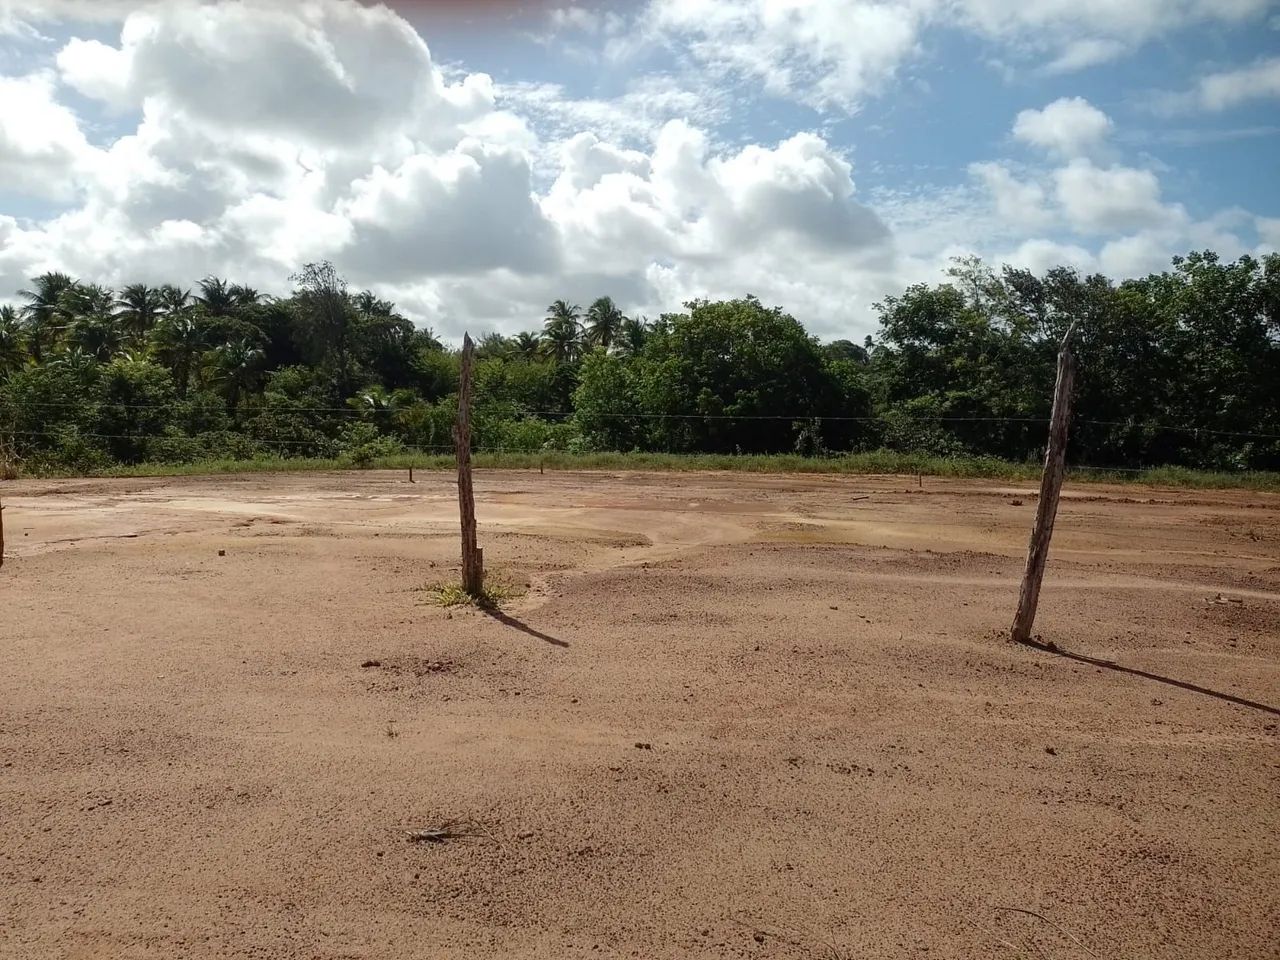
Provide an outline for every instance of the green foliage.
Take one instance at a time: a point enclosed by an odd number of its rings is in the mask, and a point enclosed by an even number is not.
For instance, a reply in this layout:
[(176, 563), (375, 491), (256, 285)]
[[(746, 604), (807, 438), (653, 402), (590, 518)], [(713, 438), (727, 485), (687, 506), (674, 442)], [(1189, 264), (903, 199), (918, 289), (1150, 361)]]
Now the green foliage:
[[(942, 284), (914, 286), (878, 304), (880, 329), (860, 344), (844, 338), (821, 345), (795, 318), (752, 297), (716, 302), (697, 300), (654, 321), (626, 316), (608, 296), (594, 298), (585, 311), (566, 298), (552, 303), (537, 330), (480, 336), (475, 371), (472, 437), (478, 464), (493, 451), (507, 463), (731, 466), (744, 469), (937, 469), (997, 476), (1039, 470), (1059, 340), (1073, 323), (1078, 367), (1069, 462), (1125, 470), (1148, 466), (1229, 472), (1244, 478), (1280, 465), (1280, 254), (1222, 262), (1213, 253), (1192, 253), (1161, 273), (1118, 283), (1066, 269), (994, 271), (974, 258), (957, 261)], [(221, 277), (204, 277), (192, 289), (131, 283), (117, 291), (52, 272), (33, 278), (14, 305), (0, 306), (0, 445), (29, 471), (142, 471), (152, 462), (189, 465), (309, 463), (377, 465), (448, 454), (456, 415), (460, 357), (371, 291), (351, 292), (329, 263), (304, 265), (291, 295), (277, 300)], [(1212, 474), (1170, 474), (1180, 482)]]

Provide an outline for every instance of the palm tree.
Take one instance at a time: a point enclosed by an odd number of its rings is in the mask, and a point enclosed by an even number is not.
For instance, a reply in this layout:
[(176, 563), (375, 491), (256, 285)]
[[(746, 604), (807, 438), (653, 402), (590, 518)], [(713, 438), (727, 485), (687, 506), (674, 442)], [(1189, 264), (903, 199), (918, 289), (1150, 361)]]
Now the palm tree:
[(53, 348), (59, 337), (62, 319), (61, 306), (64, 294), (77, 284), (68, 274), (58, 272), (48, 272), (32, 279), (33, 289), (21, 290), (17, 293), (28, 301), (20, 311), (26, 326), (27, 337), (32, 357), (38, 363), (43, 360), (45, 352)]
[(157, 354), (170, 368), (173, 374), (179, 398), (186, 396), (190, 375), (197, 358), (205, 346), (203, 331), (195, 319), (187, 312), (181, 310), (175, 311), (171, 309), (152, 331), (152, 342)]
[(520, 358), (527, 361), (535, 360), (541, 355), (542, 341), (536, 332), (523, 331), (517, 334), (512, 338), (515, 354)]
[(115, 314), (117, 301), (114, 292), (109, 288), (95, 284), (74, 286), (65, 291), (61, 300), (60, 310), (68, 317), (71, 342), (101, 362), (108, 362), (124, 345), (124, 331)]
[(162, 309), (165, 315), (170, 317), (184, 312), (191, 306), (192, 296), (190, 290), (184, 291), (172, 285), (167, 284), (159, 288), (158, 297)]
[(557, 300), (548, 307), (548, 315), (544, 321), (543, 339), (546, 351), (552, 358), (561, 363), (572, 362), (580, 355), (582, 346), (582, 331), (580, 321), (580, 309), (576, 304), (570, 305), (563, 300)]
[(613, 346), (625, 317), (609, 296), (602, 296), (593, 302), (587, 312), (586, 321), (586, 336), (589, 343), (608, 350)]
[(233, 292), (236, 288), (228, 284), (226, 280), (216, 277), (208, 276), (198, 282), (201, 293), (194, 298), (197, 303), (203, 305), (208, 315), (214, 317), (224, 317), (231, 316), (238, 305), (237, 295)]
[(238, 284), (232, 284), (227, 291), (235, 308), (242, 308), (256, 305), (268, 301), (270, 298), (253, 288)]
[(0, 309), (0, 377), (5, 377), (21, 368), (27, 355), (26, 336), (18, 311), (10, 305), (2, 305)]
[(221, 381), (226, 392), (228, 410), (234, 415), (242, 395), (254, 386), (260, 374), (264, 352), (243, 339), (226, 342), (214, 350), (212, 360), (216, 375)]
[(615, 342), (616, 351), (622, 356), (633, 357), (641, 353), (648, 338), (650, 329), (644, 318), (623, 318)]
[(116, 302), (118, 319), (123, 324), (133, 343), (138, 344), (145, 340), (161, 314), (163, 308), (162, 289), (149, 287), (141, 282), (124, 286)]

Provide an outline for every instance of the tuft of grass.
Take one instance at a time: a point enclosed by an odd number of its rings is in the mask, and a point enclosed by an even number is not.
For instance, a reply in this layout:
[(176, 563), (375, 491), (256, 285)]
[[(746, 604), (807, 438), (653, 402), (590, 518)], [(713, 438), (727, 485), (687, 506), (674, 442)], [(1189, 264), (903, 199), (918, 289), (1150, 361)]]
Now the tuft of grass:
[(497, 581), (486, 581), (479, 595), (473, 595), (464, 590), (460, 583), (450, 582), (429, 588), (428, 593), (434, 603), (446, 608), (461, 606), (472, 606), (482, 609), (499, 609), (502, 603), (522, 595), (516, 589)]

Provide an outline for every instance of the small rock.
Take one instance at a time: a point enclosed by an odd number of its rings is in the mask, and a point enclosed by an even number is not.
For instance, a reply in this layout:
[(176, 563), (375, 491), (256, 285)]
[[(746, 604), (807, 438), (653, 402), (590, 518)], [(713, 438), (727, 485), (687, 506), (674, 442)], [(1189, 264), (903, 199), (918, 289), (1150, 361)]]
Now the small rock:
[(370, 659), (362, 662), (360, 666), (363, 668), (375, 668), (381, 666), (381, 661), (376, 659)]
[(652, 750), (652, 745), (647, 742), (636, 742), (634, 745), (636, 749), (647, 750)]
[(225, 557), (226, 555), (226, 550), (224, 549), (219, 549), (218, 552), (218, 556), (221, 557)]
[(1020, 499), (1013, 499), (1009, 502), (1014, 506), (1022, 506), (1024, 503), (1024, 501)]
[(759, 944), (763, 944), (765, 940), (765, 934), (757, 931), (753, 936), (754, 941)]
[(1051, 746), (1046, 746), (1044, 751), (1048, 754), (1052, 756), (1057, 756), (1058, 752), (1056, 748)]
[(524, 840), (534, 837), (534, 831), (525, 831), (518, 834), (518, 839)]

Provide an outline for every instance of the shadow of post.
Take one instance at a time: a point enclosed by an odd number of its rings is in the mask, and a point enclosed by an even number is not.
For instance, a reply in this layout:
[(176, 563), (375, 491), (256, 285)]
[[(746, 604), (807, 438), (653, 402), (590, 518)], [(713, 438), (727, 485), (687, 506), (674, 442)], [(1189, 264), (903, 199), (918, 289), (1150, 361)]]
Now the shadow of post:
[(485, 615), (506, 626), (555, 646), (563, 648), (567, 648), (571, 645), (567, 642), (533, 628), (519, 620), (493, 607), (482, 608)]
[(1136, 668), (1124, 666), (1114, 661), (1097, 658), (1068, 651), (1051, 642), (1044, 642), (1032, 639), (1025, 641), (1023, 645), (1085, 664), (1147, 679), (1265, 712), (1280, 717), (1280, 708), (1208, 688), (1199, 685), (1149, 672)]

